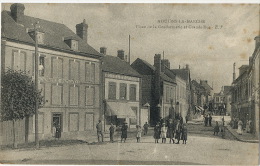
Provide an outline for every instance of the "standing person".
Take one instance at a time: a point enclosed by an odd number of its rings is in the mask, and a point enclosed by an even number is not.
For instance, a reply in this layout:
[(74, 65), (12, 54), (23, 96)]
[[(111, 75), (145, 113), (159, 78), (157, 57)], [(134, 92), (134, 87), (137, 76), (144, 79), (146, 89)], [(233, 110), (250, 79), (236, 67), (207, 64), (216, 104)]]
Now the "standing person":
[(183, 145), (185, 143), (186, 145), (187, 137), (187, 132), (188, 132), (186, 123), (184, 123), (182, 129), (182, 136), (181, 136), (183, 141)]
[(114, 143), (112, 142), (114, 142), (114, 137), (115, 127), (112, 122), (111, 125), (109, 129), (110, 133), (110, 142)]
[(240, 119), (238, 122), (238, 128), (237, 133), (240, 135), (242, 135), (243, 132), (242, 125), (243, 127), (243, 123)]
[(212, 123), (212, 117), (210, 113), (209, 118), (209, 126), (212, 126), (211, 121)]
[(154, 128), (154, 135), (155, 143), (158, 143), (158, 141), (160, 138), (160, 127), (158, 123), (157, 123), (155, 127)]
[(218, 135), (219, 130), (219, 126), (217, 120), (214, 128), (214, 136), (215, 134)]
[(166, 143), (166, 136), (167, 130), (165, 124), (166, 123), (163, 123), (161, 129), (161, 131), (162, 143)]
[(146, 122), (143, 127), (144, 129), (144, 135), (147, 135), (148, 131), (148, 127), (149, 127), (148, 123)]
[(136, 136), (137, 142), (141, 142), (140, 141), (142, 130), (140, 125), (136, 125), (137, 131), (137, 135)]
[(98, 124), (96, 126), (97, 132), (98, 142), (100, 142), (100, 136), (103, 143), (103, 138), (102, 125), (101, 120), (99, 120)]
[(181, 125), (179, 120), (177, 120), (176, 125), (176, 133), (175, 131), (176, 135), (175, 133), (175, 140), (176, 138), (178, 142), (175, 144), (179, 144), (180, 137), (181, 133)]
[(209, 125), (208, 124), (208, 122), (209, 118), (207, 114), (205, 117), (205, 126)]
[(58, 141), (61, 137), (61, 127), (58, 123), (56, 126), (55, 141), (57, 137)]
[(124, 122), (122, 126), (121, 131), (122, 132), (121, 135), (121, 143), (124, 138), (124, 143), (126, 141), (127, 135), (127, 131), (128, 127), (126, 122)]
[(188, 121), (188, 115), (185, 116), (186, 124)]
[(171, 140), (174, 144), (174, 133), (175, 127), (173, 122), (171, 118), (169, 121), (167, 132), (167, 138), (171, 138), (170, 139), (169, 143), (171, 143)]

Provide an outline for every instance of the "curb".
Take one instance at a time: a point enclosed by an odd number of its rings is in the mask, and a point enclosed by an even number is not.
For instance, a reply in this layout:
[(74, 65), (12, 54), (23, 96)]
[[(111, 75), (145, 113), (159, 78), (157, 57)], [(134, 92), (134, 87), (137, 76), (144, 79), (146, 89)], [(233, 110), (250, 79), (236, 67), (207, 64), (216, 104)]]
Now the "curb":
[(235, 135), (237, 134), (232, 133), (234, 132), (230, 130), (229, 127), (225, 126), (225, 127), (229, 132), (229, 134), (230, 132), (232, 136), (237, 140), (242, 142), (253, 143), (259, 143), (259, 140), (245, 140), (240, 138)]

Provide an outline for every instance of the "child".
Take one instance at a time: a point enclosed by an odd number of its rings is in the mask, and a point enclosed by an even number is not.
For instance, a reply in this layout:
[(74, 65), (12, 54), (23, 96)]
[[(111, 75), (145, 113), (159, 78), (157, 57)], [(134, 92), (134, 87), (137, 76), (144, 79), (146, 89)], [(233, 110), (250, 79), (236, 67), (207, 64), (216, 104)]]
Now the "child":
[(187, 137), (187, 126), (184, 122), (182, 129), (182, 135), (183, 145), (185, 143), (186, 145)]
[(160, 138), (160, 128), (158, 122), (154, 128), (154, 135), (155, 143), (158, 143), (158, 141)]
[(165, 123), (163, 123), (162, 126), (161, 131), (162, 143), (166, 143), (166, 136), (167, 130), (165, 126)]
[(141, 142), (140, 141), (142, 130), (140, 125), (136, 125), (137, 131), (137, 135), (136, 136), (137, 142)]

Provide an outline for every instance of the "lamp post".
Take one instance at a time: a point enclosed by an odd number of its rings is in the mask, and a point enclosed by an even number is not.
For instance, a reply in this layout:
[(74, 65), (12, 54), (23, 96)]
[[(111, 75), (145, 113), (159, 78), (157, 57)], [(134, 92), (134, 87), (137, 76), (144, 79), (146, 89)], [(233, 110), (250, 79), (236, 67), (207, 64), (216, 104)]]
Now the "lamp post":
[[(37, 22), (33, 24), (34, 28), (35, 46), (35, 87), (37, 91), (38, 89), (38, 69), (39, 65), (38, 67), (39, 62), (38, 51), (38, 39), (37, 32), (38, 34), (37, 27), (37, 26), (39, 22), (37, 20)], [(36, 147), (38, 150), (39, 146), (39, 142), (38, 127), (38, 101), (36, 98), (35, 109), (35, 141)]]

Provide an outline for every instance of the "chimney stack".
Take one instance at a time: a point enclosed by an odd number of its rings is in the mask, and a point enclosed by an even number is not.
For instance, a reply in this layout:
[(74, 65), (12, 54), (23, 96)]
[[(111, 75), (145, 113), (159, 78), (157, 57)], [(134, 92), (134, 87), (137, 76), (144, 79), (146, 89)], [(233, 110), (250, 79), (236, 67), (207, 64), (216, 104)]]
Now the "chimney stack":
[(107, 48), (105, 47), (100, 47), (100, 53), (104, 55), (106, 55), (106, 52)]
[(254, 38), (255, 42), (255, 47), (256, 49), (258, 45), (259, 47), (260, 43), (260, 36), (257, 36)]
[(162, 65), (163, 65), (170, 69), (170, 63), (168, 59), (163, 59), (162, 61)]
[(236, 76), (235, 69), (236, 63), (234, 63), (233, 66), (233, 82), (236, 78)]
[(190, 65), (186, 64), (186, 69), (189, 70), (189, 66)]
[(76, 34), (87, 43), (87, 35), (88, 31), (87, 33), (88, 29), (88, 24), (87, 26), (86, 22), (84, 18), (83, 22), (76, 25)]
[(122, 60), (126, 61), (127, 62), (128, 61), (127, 56), (128, 55), (124, 55), (124, 50), (118, 50), (117, 53), (118, 53), (117, 56), (119, 58)]
[(13, 18), (17, 23), (21, 24), (24, 16), (24, 12), (25, 8), (23, 4), (19, 3), (15, 3), (13, 4), (12, 4), (10, 8), (11, 12), (11, 15)]

